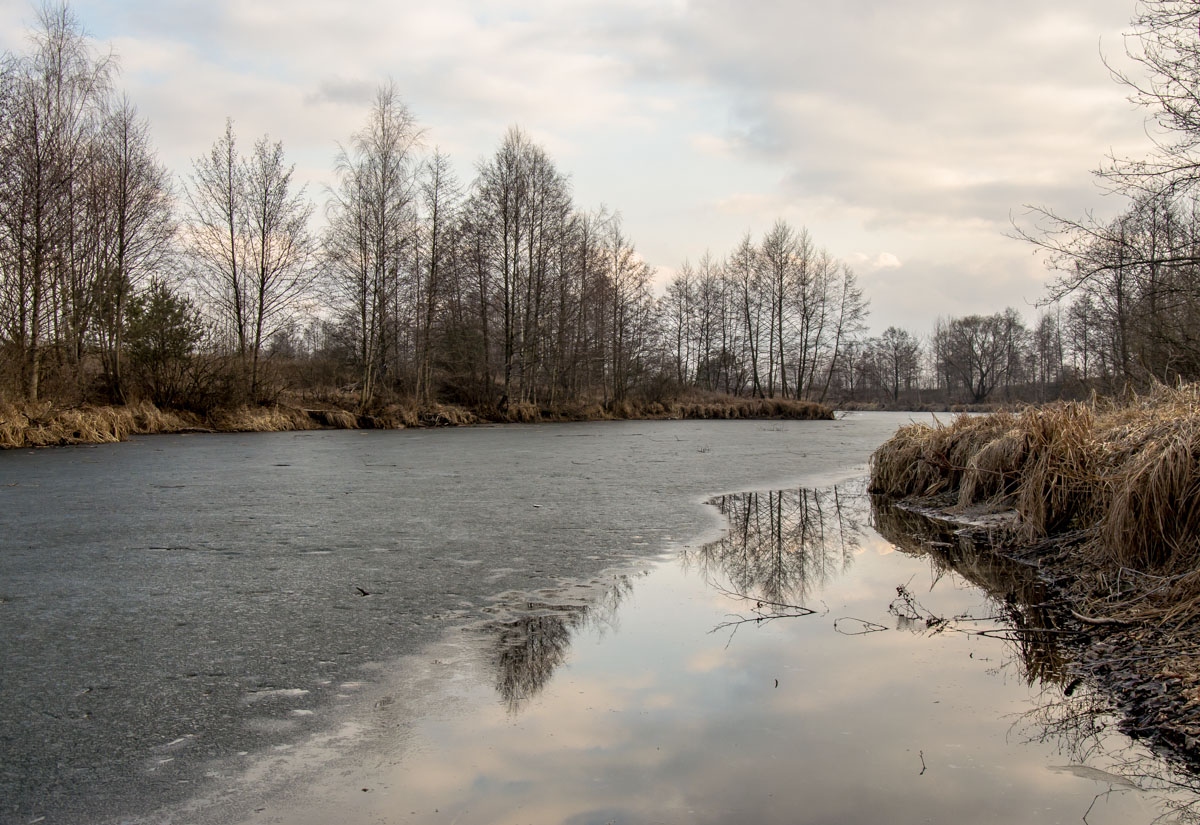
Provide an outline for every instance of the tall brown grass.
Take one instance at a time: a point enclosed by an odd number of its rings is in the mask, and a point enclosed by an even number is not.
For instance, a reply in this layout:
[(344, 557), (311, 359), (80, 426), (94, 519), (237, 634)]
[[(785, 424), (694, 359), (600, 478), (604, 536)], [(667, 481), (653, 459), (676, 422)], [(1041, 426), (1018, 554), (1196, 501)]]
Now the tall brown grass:
[(22, 403), (0, 402), (0, 448), (13, 448), (120, 442), (132, 435), (184, 431), (202, 426), (195, 416), (161, 410), (147, 402), (140, 402), (122, 407), (90, 406), (59, 408), (48, 402), (36, 403)]
[(230, 410), (219, 410), (210, 415), (209, 421), (213, 429), (222, 432), (281, 432), (319, 429), (321, 425), (303, 409), (278, 405), (241, 407)]
[(964, 509), (980, 505), (1015, 508), (1027, 540), (1078, 530), (1089, 536), (1084, 546), (1089, 563), (1118, 571), (1124, 569), (1195, 579), (1195, 592), (1200, 597), (1200, 384), (1175, 388), (1158, 387), (1148, 395), (1120, 402), (1062, 403), (981, 417), (961, 416), (941, 426), (914, 424), (901, 429), (872, 455), (870, 490), (897, 499), (935, 499), (945, 507)]
[(353, 412), (335, 403), (321, 410), (283, 403), (214, 410), (205, 416), (161, 410), (146, 401), (123, 406), (59, 406), (52, 403), (14, 403), (0, 399), (0, 449), (122, 441), (134, 434), (174, 433), (201, 430), (225, 432), (261, 432), (358, 428), (391, 429), (414, 427), (466, 426), (485, 421), (517, 423), (627, 419), (833, 418), (832, 410), (819, 404), (792, 400), (709, 397), (667, 402), (628, 400), (604, 405), (597, 403), (544, 409), (530, 402), (511, 402), (503, 410), (477, 411), (452, 404), (399, 402), (382, 406), (367, 413)]

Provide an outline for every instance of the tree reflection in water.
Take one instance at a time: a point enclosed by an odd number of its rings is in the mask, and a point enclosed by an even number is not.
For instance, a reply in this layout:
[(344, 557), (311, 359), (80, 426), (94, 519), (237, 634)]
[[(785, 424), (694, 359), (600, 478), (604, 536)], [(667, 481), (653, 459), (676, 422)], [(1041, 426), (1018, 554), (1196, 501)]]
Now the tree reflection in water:
[[(1188, 765), (1152, 754), (1139, 744), (1120, 735), (1121, 720), (1107, 696), (1082, 679), (1076, 631), (1062, 621), (1035, 570), (991, 551), (986, 533), (965, 533), (878, 500), (868, 501), (861, 485), (725, 495), (711, 501), (728, 520), (728, 535), (703, 547), (679, 550), (681, 566), (699, 571), (710, 585), (732, 597), (751, 602), (754, 622), (811, 613), (801, 605), (849, 569), (870, 533), (867, 518), (882, 537), (906, 555), (928, 559), (934, 584), (953, 573), (988, 595), (987, 615), (942, 617), (935, 623), (897, 619), (896, 628), (924, 632), (963, 632), (999, 640), (1006, 650), (998, 669), (1016, 669), (1025, 683), (1039, 690), (1031, 709), (1014, 722), (1013, 732), (1025, 741), (1050, 743), (1064, 756), (1058, 770), (1101, 783), (1095, 806), (1108, 794), (1148, 791), (1159, 797), (1176, 822), (1200, 823), (1200, 783)], [(516, 594), (493, 607), (494, 617), (483, 625), (494, 658), (496, 690), (512, 714), (547, 687), (555, 670), (566, 661), (571, 642), (582, 630), (600, 631), (615, 624), (617, 610), (634, 585), (635, 573), (574, 590)], [(873, 630), (883, 626), (864, 621)]]
[(810, 595), (847, 570), (862, 542), (861, 501), (855, 506), (851, 500), (862, 496), (838, 487), (821, 490), (804, 489), (724, 495), (709, 501), (729, 520), (729, 532), (724, 538), (695, 549), (681, 550), (681, 563), (696, 569), (710, 582), (722, 577), (734, 595), (782, 607), (802, 605)]
[(587, 628), (598, 629), (613, 625), (619, 605), (632, 590), (635, 574), (622, 574), (582, 588), (582, 595), (575, 598), (563, 598), (563, 594), (553, 591), (544, 591), (532, 594), (515, 594), (516, 598), (498, 605), (491, 610), (498, 616), (484, 623), (481, 630), (492, 637), (489, 642), (494, 658), (497, 691), (511, 713), (519, 712), (523, 703), (534, 697), (546, 687), (556, 669), (566, 660), (572, 638), (577, 631)]

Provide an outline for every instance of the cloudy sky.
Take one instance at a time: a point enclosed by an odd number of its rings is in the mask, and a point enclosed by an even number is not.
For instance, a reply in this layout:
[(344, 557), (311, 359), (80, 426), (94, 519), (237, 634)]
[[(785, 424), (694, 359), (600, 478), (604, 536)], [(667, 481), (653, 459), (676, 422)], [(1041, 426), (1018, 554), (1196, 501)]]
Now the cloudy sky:
[[(1047, 274), (1032, 249), (1004, 235), (1028, 204), (1051, 206), (1068, 215), (1115, 212), (1121, 203), (1102, 193), (1089, 172), (1108, 154), (1145, 155), (1145, 113), (1130, 105), (1100, 59), (1121, 65), (1133, 0), (846, 0), (496, 0), (487, 2), (384, 0), (73, 0), (71, 7), (89, 34), (121, 60), (120, 85), (150, 121), (162, 160), (180, 176), (217, 139), (228, 115), (244, 147), (265, 133), (282, 143), (315, 200), (322, 201), (336, 147), (363, 124), (374, 89), (390, 77), (426, 131), (427, 143), (451, 154), (464, 181), (514, 123), (530, 134), (572, 178), (577, 205), (618, 209), (642, 256), (665, 278), (686, 259), (726, 255), (747, 230), (758, 239), (779, 217), (808, 228), (816, 243), (853, 265), (872, 303), (872, 328), (898, 324), (925, 335), (937, 317), (1017, 307), (1032, 319)], [(35, 8), (25, 0), (0, 0), (0, 48), (22, 51)]]

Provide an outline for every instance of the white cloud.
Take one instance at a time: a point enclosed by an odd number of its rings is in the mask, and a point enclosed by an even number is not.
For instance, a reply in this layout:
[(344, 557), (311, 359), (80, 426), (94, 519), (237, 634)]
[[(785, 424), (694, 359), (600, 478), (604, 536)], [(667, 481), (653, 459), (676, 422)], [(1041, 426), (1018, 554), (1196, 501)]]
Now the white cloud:
[(889, 252), (881, 252), (873, 256), (858, 252), (848, 256), (847, 261), (857, 269), (871, 271), (899, 268), (903, 265), (897, 256)]

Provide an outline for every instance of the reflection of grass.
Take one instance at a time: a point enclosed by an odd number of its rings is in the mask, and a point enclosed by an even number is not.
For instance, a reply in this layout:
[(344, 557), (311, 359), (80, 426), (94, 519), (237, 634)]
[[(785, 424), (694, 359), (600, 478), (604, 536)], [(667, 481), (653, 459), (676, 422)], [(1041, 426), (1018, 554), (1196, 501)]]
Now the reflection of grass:
[[(952, 525), (893, 504), (879, 497), (872, 497), (872, 513), (875, 529), (902, 552), (929, 558), (937, 572), (952, 571), (987, 594), (998, 607), (1010, 627), (1000, 631), (976, 631), (982, 634), (1007, 639), (1015, 646), (1025, 679), (1031, 684), (1064, 681), (1067, 677), (1066, 658), (1060, 642), (1064, 635), (1074, 635), (1063, 623), (1064, 614), (1047, 609), (1048, 590), (1034, 567), (1021, 564), (994, 551), (993, 546), (968, 532), (957, 531)], [(931, 619), (944, 621), (949, 617), (934, 617), (921, 609), (909, 610), (912, 620), (919, 620), (928, 627)], [(899, 600), (903, 601), (905, 593), (899, 593)]]
[[(1200, 793), (1200, 780), (1192, 774), (1200, 765), (1200, 693), (1196, 671), (1200, 664), (1200, 640), (1195, 626), (1172, 628), (1140, 621), (1102, 621), (1073, 609), (1090, 591), (1090, 579), (1075, 572), (1079, 554), (1071, 546), (1087, 539), (1076, 533), (1063, 539), (1026, 543), (1008, 529), (989, 535), (985, 528), (915, 511), (876, 496), (871, 503), (877, 531), (903, 551), (929, 557), (937, 568), (952, 570), (991, 594), (1009, 617), (1014, 628), (1000, 635), (1014, 645), (1028, 683), (1043, 685), (1044, 695), (1024, 721), (1033, 738), (1069, 740), (1070, 750), (1079, 752), (1081, 762), (1108, 732), (1114, 707), (1121, 709), (1116, 725), (1131, 737), (1143, 739), (1170, 758), (1164, 763), (1139, 756), (1124, 764), (1112, 753), (1103, 753), (1104, 760), (1144, 788), (1166, 789), (1187, 788), (1189, 793)], [(1183, 818), (1179, 821), (1200, 822), (1195, 800), (1179, 804), (1168, 800), (1168, 806)], [(1137, 581), (1131, 570), (1123, 573)]]

